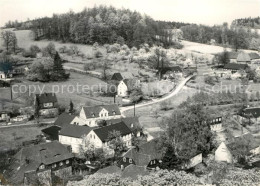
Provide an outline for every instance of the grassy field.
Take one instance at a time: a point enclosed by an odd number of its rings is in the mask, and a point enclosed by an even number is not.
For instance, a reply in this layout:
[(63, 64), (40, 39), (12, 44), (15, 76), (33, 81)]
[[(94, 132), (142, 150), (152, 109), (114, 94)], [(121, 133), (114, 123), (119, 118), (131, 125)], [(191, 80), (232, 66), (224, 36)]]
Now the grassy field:
[[(22, 79), (22, 83), (20, 83), (14, 84), (18, 87), (14, 87), (14, 93), (25, 90), (24, 86), (28, 87), (32, 87), (30, 89), (32, 93), (48, 92), (52, 92), (56, 93), (58, 100), (58, 101), (61, 105), (65, 105), (68, 106), (70, 101), (71, 100), (72, 100), (76, 108), (78, 106), (83, 105), (87, 102), (90, 104), (102, 104), (101, 102), (90, 99), (87, 97), (92, 96), (87, 94), (88, 90), (98, 91), (98, 87), (106, 87), (106, 83), (103, 81), (97, 78), (82, 74), (75, 73), (71, 72), (70, 74), (70, 78), (66, 81), (62, 82), (52, 82), (48, 83), (34, 82), (28, 81), (24, 79)], [(18, 98), (19, 94), (18, 93), (13, 96)]]
[(29, 140), (35, 139), (36, 136), (40, 134), (41, 134), (41, 129), (42, 131), (43, 127), (33, 126), (22, 126), (18, 127), (2, 128), (0, 130), (0, 149), (11, 148), (22, 144), (22, 142)]

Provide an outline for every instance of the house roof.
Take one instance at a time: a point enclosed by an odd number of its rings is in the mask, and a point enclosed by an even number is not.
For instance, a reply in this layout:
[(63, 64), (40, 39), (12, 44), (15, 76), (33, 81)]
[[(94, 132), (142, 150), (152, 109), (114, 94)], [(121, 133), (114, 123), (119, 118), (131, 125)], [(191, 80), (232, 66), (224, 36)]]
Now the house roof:
[(237, 57), (237, 62), (250, 62), (251, 60), (251, 59), (248, 53), (242, 52), (240, 52)]
[(149, 171), (144, 167), (142, 167), (131, 164), (132, 165), (130, 165), (126, 167), (125, 168), (122, 172), (121, 177), (126, 178), (130, 178), (134, 180), (135, 180), (139, 177), (137, 176), (144, 176), (149, 174)]
[(180, 66), (171, 66), (173, 67), (168, 67), (160, 68), (157, 73), (158, 74), (160, 70), (161, 74), (165, 74), (170, 71), (176, 73), (182, 72), (183, 71)]
[(65, 113), (60, 114), (54, 123), (54, 125), (61, 126), (61, 127), (66, 126), (70, 124), (71, 124), (71, 123), (76, 116), (74, 115), (69, 114), (64, 112)]
[(158, 151), (156, 145), (157, 147), (156, 140), (157, 139), (154, 139), (138, 147), (138, 150), (137, 148), (133, 148), (129, 150), (129, 151), (124, 154), (124, 157), (132, 158), (135, 162), (137, 166), (147, 166), (150, 161), (156, 159), (161, 159), (162, 157), (162, 153)]
[(242, 112), (243, 117), (244, 115), (248, 116), (252, 116), (252, 117), (256, 118), (260, 117), (260, 107), (254, 107), (250, 108), (245, 108)]
[(84, 135), (87, 135), (90, 131), (94, 129), (93, 127), (84, 126), (74, 125), (72, 124), (64, 127), (60, 130), (59, 135), (66, 136), (68, 136), (76, 138), (80, 138)]
[(107, 110), (109, 116), (113, 116), (115, 112), (115, 115), (121, 115), (121, 113), (119, 109), (118, 105), (114, 104), (110, 105), (102, 105), (86, 107), (83, 107), (85, 114), (87, 118), (94, 118), (99, 117), (99, 114), (100, 112), (103, 108)]
[(256, 59), (260, 59), (260, 56), (256, 53), (249, 53), (250, 59), (252, 60)]
[(47, 128), (41, 130), (44, 134), (48, 135), (51, 139), (52, 140), (58, 140), (59, 138), (58, 139), (59, 132), (61, 129), (61, 127), (57, 126), (51, 126)]
[(111, 165), (113, 166), (109, 166), (98, 170), (96, 173), (105, 174), (120, 173), (121, 173), (121, 169), (117, 166), (115, 165)]
[(233, 63), (229, 63), (225, 65), (224, 68), (224, 69), (233, 70), (244, 70), (249, 66), (247, 64), (243, 64)]
[(116, 124), (114, 123), (119, 123), (121, 121), (125, 123), (128, 127), (128, 128), (132, 130), (132, 132), (136, 130), (142, 129), (141, 128), (141, 127), (138, 117), (126, 117), (128, 118), (123, 118), (108, 120), (106, 121), (107, 125)]
[(28, 159), (30, 161), (34, 161), (42, 163), (46, 165), (50, 164), (64, 160), (69, 159), (73, 157), (72, 153), (70, 153), (67, 147), (68, 146), (63, 145), (57, 141), (52, 141), (54, 142), (44, 143), (40, 144), (22, 148), (14, 157), (14, 159), (18, 160), (20, 163), (20, 165), (24, 164), (26, 161), (24, 160)]
[(127, 90), (132, 90), (137, 86), (138, 82), (138, 80), (136, 79), (124, 79), (123, 81), (127, 87), (129, 89)]
[(120, 81), (124, 79), (122, 75), (120, 74), (122, 73), (114, 73), (111, 78), (111, 80), (115, 80)]
[(109, 133), (115, 131), (119, 131), (121, 135), (122, 136), (132, 133), (132, 132), (127, 126), (124, 122), (120, 122), (115, 124), (114, 124), (103, 127), (98, 128), (93, 130), (100, 139), (103, 142), (108, 141)]
[(52, 103), (50, 102), (54, 103), (58, 101), (57, 100), (56, 94), (52, 93), (44, 93), (42, 94), (37, 94), (35, 95), (38, 100), (40, 104), (48, 103)]
[(228, 52), (228, 58), (231, 59), (237, 59), (238, 55), (238, 52)]

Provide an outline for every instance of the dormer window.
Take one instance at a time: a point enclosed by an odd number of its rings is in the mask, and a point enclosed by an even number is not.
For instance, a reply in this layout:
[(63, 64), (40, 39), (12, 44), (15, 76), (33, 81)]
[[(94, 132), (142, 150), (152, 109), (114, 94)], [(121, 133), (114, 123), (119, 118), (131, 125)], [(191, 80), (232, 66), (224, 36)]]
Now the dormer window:
[(56, 168), (56, 166), (58, 165), (54, 164), (53, 163), (52, 168)]
[(66, 164), (69, 164), (71, 162), (68, 160), (66, 160)]
[(41, 165), (39, 168), (40, 170), (41, 168), (41, 170), (45, 168), (45, 165)]
[(132, 163), (132, 159), (129, 159), (129, 163)]
[(133, 122), (131, 125), (131, 128), (135, 127), (134, 126)]
[(60, 161), (59, 166), (63, 166), (63, 162), (61, 162)]
[(117, 114), (115, 113), (117, 112), (113, 111), (113, 115)]
[(93, 112), (92, 117), (95, 117), (95, 114)]
[(124, 156), (123, 158), (123, 162), (126, 162), (126, 158)]

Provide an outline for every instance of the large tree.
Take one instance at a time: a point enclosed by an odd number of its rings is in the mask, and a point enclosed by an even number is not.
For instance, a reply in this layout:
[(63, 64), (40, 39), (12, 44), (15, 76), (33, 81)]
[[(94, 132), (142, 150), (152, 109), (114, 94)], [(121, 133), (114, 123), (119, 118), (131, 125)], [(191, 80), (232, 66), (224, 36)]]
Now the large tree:
[(12, 48), (14, 52), (16, 51), (17, 41), (17, 39), (15, 33), (11, 31), (2, 31), (1, 33), (1, 37), (3, 40), (3, 44), (6, 49), (7, 52), (9, 52), (11, 48)]

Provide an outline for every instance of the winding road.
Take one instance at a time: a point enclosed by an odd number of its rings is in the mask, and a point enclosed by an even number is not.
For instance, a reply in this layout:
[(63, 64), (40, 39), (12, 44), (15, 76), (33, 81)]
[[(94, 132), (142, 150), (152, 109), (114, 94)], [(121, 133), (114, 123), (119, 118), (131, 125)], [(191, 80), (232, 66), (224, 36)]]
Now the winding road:
[[(180, 82), (178, 86), (169, 94), (166, 96), (162, 98), (152, 100), (152, 101), (145, 103), (136, 104), (135, 107), (136, 108), (138, 108), (146, 106), (157, 103), (164, 101), (174, 96), (180, 92), (185, 85), (194, 75), (190, 75), (192, 76), (189, 76)], [(134, 106), (132, 105), (130, 106), (124, 107), (120, 107), (120, 110), (122, 114), (125, 112), (129, 110), (134, 109)]]

